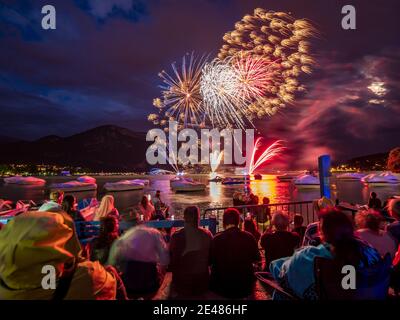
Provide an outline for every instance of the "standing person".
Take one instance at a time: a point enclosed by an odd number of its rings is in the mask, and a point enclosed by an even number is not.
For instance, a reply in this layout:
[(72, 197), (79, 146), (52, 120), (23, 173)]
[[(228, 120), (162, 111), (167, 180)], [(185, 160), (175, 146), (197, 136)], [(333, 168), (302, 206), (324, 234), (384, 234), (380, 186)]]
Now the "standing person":
[(100, 205), (95, 211), (93, 221), (100, 221), (101, 218), (110, 215), (115, 215), (113, 216), (119, 217), (119, 213), (117, 209), (115, 208), (114, 203), (114, 197), (111, 195), (105, 195), (102, 199)]
[(103, 266), (107, 262), (109, 254), (110, 249), (114, 241), (119, 238), (119, 222), (116, 216), (110, 215), (111, 216), (103, 217), (100, 221), (101, 223), (99, 235), (92, 240), (89, 245), (90, 259), (92, 261), (99, 261)]
[(255, 222), (252, 218), (249, 217), (244, 220), (243, 229), (243, 231), (245, 231), (253, 235), (257, 243), (260, 239), (261, 235), (259, 231), (257, 230), (257, 226)]
[(143, 220), (146, 221), (150, 221), (155, 213), (155, 209), (151, 202), (149, 201), (147, 196), (143, 196), (141, 202), (140, 202), (138, 207), (140, 212), (140, 215), (143, 216)]
[(256, 241), (252, 235), (239, 229), (240, 215), (238, 210), (234, 208), (229, 208), (224, 211), (223, 220), (224, 231), (216, 235), (213, 240), (211, 246), (211, 289), (218, 294), (230, 298), (242, 298), (248, 296), (253, 292), (255, 281), (253, 263), (259, 263), (261, 258)]
[(378, 198), (376, 193), (371, 191), (370, 196), (368, 203), (368, 207), (371, 209), (379, 210), (382, 209), (382, 203), (380, 199)]
[(180, 297), (185, 297), (198, 296), (206, 292), (209, 287), (209, 272), (210, 252), (212, 237), (211, 232), (206, 229), (199, 227), (200, 215), (200, 209), (196, 206), (189, 206), (184, 211), (184, 227), (173, 234), (170, 241), (170, 269), (172, 272), (172, 287), (173, 295)]
[(120, 238), (113, 243), (109, 255), (108, 264), (114, 266), (122, 273), (121, 277), (125, 285), (129, 297), (141, 297), (144, 295), (151, 295), (156, 293), (160, 286), (163, 278), (164, 272), (169, 263), (169, 251), (161, 233), (157, 229), (146, 227), (144, 224), (130, 229), (123, 234)]
[(265, 232), (262, 236), (260, 242), (261, 246), (265, 252), (265, 269), (269, 271), (269, 266), (271, 261), (284, 257), (291, 256), (294, 252), (295, 248), (299, 247), (300, 243), (300, 236), (296, 233), (288, 231), (289, 223), (289, 216), (280, 212), (275, 212), (272, 217), (272, 225), (276, 230), (272, 232)]
[(75, 209), (77, 204), (76, 201), (75, 197), (71, 195), (66, 195), (64, 198), (61, 206), (62, 210), (72, 217), (72, 218), (75, 222), (84, 221), (86, 221), (85, 220), (81, 214), (80, 211)]
[(268, 229), (270, 225), (271, 215), (271, 210), (269, 206), (268, 206), (270, 203), (270, 199), (267, 197), (263, 197), (262, 201), (263, 207), (259, 208), (258, 212), (257, 213), (257, 219), (258, 229), (262, 231), (263, 232)]
[(300, 245), (303, 241), (304, 235), (307, 227), (303, 226), (304, 219), (302, 215), (300, 214), (295, 214), (293, 221), (294, 226), (292, 231), (296, 233), (300, 236)]
[(155, 219), (158, 220), (162, 220), (169, 217), (168, 209), (169, 210), (168, 206), (162, 201), (161, 196), (161, 191), (159, 190), (157, 190), (155, 195), (153, 199), (152, 198), (152, 203), (154, 207), (155, 211)]
[(397, 245), (395, 241), (387, 232), (380, 229), (380, 225), (383, 220), (382, 216), (377, 212), (364, 210), (357, 213), (356, 217), (355, 217), (357, 225), (359, 228), (356, 232), (357, 236), (368, 243), (378, 251), (383, 258), (388, 252), (393, 259), (397, 250)]

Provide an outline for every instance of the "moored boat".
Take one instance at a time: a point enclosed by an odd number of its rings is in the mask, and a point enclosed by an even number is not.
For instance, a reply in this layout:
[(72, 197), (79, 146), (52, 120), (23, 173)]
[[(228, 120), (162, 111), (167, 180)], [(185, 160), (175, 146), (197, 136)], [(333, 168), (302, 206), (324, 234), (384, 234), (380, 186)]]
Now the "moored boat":
[(42, 179), (30, 176), (29, 177), (15, 176), (14, 177), (10, 177), (4, 178), (4, 182), (8, 184), (27, 185), (43, 185), (47, 182), (43, 179)]
[(202, 183), (200, 183), (188, 178), (180, 178), (176, 179), (172, 179), (170, 182), (171, 189), (176, 192), (188, 192), (203, 191), (206, 189), (206, 185)]
[(275, 177), (281, 182), (289, 182), (296, 178), (297, 176), (298, 175), (284, 174), (283, 175), (279, 175)]
[(362, 179), (365, 175), (365, 174), (353, 172), (350, 172), (346, 173), (340, 174), (336, 176), (336, 179), (342, 181), (358, 181)]
[(143, 180), (136, 179), (134, 180), (123, 180), (115, 182), (109, 182), (104, 184), (104, 188), (105, 190), (114, 192), (117, 191), (125, 191), (142, 190), (144, 187), (146, 182)]
[(400, 179), (396, 176), (390, 172), (384, 172), (380, 174), (372, 174), (368, 176), (363, 178), (363, 182), (369, 186), (375, 187), (379, 187), (392, 186), (400, 185)]
[(236, 178), (226, 177), (228, 178), (224, 178), (221, 183), (224, 185), (238, 185), (243, 184), (245, 183), (245, 179), (241, 178)]
[(77, 181), (85, 183), (94, 183), (94, 184), (96, 183), (96, 179), (92, 177), (88, 176), (81, 176), (77, 178)]
[(93, 183), (88, 183), (76, 181), (68, 181), (70, 182), (58, 183), (54, 183), (50, 185), (49, 190), (53, 191), (57, 190), (65, 192), (75, 192), (88, 191), (92, 191), (97, 189), (97, 184)]
[(295, 186), (299, 189), (306, 189), (319, 188), (320, 186), (320, 182), (318, 178), (314, 176), (307, 174), (305, 174), (295, 179), (294, 182)]

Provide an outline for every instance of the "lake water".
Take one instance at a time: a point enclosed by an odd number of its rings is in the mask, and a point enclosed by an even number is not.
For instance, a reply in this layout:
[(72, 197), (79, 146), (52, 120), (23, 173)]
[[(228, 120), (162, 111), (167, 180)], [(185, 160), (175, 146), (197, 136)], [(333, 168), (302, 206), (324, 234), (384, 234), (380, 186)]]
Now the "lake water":
[[(192, 179), (208, 184), (207, 188), (204, 192), (175, 193), (171, 190), (169, 181), (173, 176), (97, 176), (98, 191), (73, 193), (78, 200), (85, 198), (98, 197), (99, 199), (106, 194), (103, 188), (104, 183), (126, 179), (149, 179), (151, 184), (142, 191), (133, 191), (109, 193), (115, 197), (116, 206), (122, 213), (130, 207), (137, 205), (143, 195), (149, 194), (154, 195), (156, 190), (161, 190), (163, 201), (169, 205), (172, 213), (179, 217), (188, 205), (197, 205), (202, 209), (209, 207), (232, 206), (232, 198), (234, 191), (243, 190), (244, 185), (228, 186), (217, 183), (208, 183), (208, 175), (191, 175)], [(319, 198), (319, 189), (299, 190), (290, 182), (279, 182), (274, 175), (263, 175), (263, 181), (251, 181), (250, 186), (252, 192), (261, 198), (265, 196), (269, 197), (272, 203), (278, 203), (294, 201), (307, 201)], [(333, 176), (330, 181), (331, 185), (332, 198), (352, 203), (365, 204), (371, 191), (375, 191), (382, 201), (393, 195), (400, 195), (400, 186), (394, 186), (370, 188), (357, 181), (339, 181)], [(19, 186), (0, 183), (0, 199), (19, 200), (32, 200), (39, 203), (45, 200), (46, 188), (49, 184), (56, 182), (63, 182), (76, 179), (74, 177), (47, 177), (45, 186)]]

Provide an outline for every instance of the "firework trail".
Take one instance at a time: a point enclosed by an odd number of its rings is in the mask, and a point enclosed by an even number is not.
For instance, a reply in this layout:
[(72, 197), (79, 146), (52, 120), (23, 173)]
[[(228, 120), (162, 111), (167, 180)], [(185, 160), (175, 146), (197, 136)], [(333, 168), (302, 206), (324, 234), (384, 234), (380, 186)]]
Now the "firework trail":
[(273, 143), (265, 149), (264, 150), (261, 154), (261, 155), (256, 158), (256, 154), (259, 150), (261, 148), (262, 144), (261, 142), (262, 138), (258, 137), (256, 141), (253, 150), (250, 162), (249, 171), (248, 169), (249, 174), (253, 174), (260, 166), (276, 157), (276, 156), (280, 155), (285, 148), (282, 144), (283, 142), (282, 140), (278, 140)]

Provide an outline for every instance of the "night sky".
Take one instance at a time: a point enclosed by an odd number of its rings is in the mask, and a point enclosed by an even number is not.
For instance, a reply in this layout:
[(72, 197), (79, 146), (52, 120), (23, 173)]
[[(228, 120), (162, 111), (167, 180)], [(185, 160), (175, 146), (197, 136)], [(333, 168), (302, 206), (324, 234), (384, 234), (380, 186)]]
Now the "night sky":
[[(260, 121), (257, 125), (267, 140), (282, 139), (287, 141), (288, 150), (285, 160), (303, 165), (314, 163), (317, 155), (330, 152), (336, 160), (385, 151), (400, 144), (400, 2), (396, 0), (343, 1), (329, 0), (266, 0), (262, 1), (240, 0), (77, 0), (47, 1), (2, 1), (0, 5), (0, 135), (32, 140), (50, 134), (66, 136), (104, 124), (118, 125), (136, 131), (144, 131), (153, 127), (146, 119), (149, 113), (156, 112), (151, 102), (160, 93), (158, 71), (169, 69), (171, 62), (180, 60), (185, 53), (194, 51), (199, 54), (208, 53), (215, 57), (221, 45), (224, 33), (233, 29), (235, 22), (258, 7), (270, 10), (291, 12), (294, 17), (311, 19), (321, 33), (321, 37), (313, 41), (313, 50), (318, 64), (314, 73), (304, 78), (308, 91), (289, 106), (271, 118)], [(355, 5), (357, 12), (357, 30), (342, 30), (341, 25), (341, 7), (347, 4)], [(46, 4), (55, 5), (57, 12), (57, 30), (43, 30), (41, 26), (41, 7)]]

